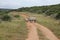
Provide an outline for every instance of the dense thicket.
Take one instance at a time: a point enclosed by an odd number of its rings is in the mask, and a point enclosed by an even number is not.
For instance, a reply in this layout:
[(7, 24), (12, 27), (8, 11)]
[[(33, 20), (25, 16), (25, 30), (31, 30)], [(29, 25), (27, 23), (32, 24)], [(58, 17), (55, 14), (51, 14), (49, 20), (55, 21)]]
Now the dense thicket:
[(0, 9), (0, 21), (10, 21), (11, 19), (11, 17), (7, 14), (11, 11), (10, 10), (4, 9)]
[(60, 4), (56, 4), (58, 5), (54, 5), (44, 6), (40, 6), (28, 7), (19, 8), (17, 11), (24, 11), (36, 13), (41, 14), (45, 14), (47, 16), (51, 16), (55, 18), (56, 19), (60, 19)]

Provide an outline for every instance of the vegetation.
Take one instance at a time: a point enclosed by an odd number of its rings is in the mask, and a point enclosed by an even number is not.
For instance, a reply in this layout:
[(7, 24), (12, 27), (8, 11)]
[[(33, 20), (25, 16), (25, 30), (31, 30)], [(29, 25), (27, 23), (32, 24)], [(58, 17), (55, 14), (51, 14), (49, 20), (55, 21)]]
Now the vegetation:
[(6, 21), (11, 21), (12, 18), (8, 15), (4, 15), (1, 19), (1, 20)]
[(44, 6), (40, 6), (28, 7), (19, 8), (17, 11), (20, 11), (29, 12), (41, 14), (45, 14), (47, 16), (51, 16), (56, 19), (60, 19), (60, 4), (56, 4), (58, 5), (54, 5)]
[[(27, 30), (28, 32), (26, 25), (26, 24), (22, 17), (20, 17), (20, 16), (17, 12), (16, 15), (13, 11), (12, 13), (12, 10), (2, 9), (0, 9), (0, 23), (1, 21), (0, 26), (0, 40), (25, 40), (27, 37)], [(10, 14), (11, 14), (11, 15), (10, 16)], [(15, 15), (14, 16), (14, 14), (15, 14)], [(20, 19), (17, 19), (18, 18)]]
[[(9, 21), (2, 21), (0, 24), (0, 40), (25, 40), (27, 38), (27, 34), (28, 30), (27, 29), (26, 24), (22, 17), (19, 18), (21, 19), (18, 19), (14, 17), (12, 17), (12, 15), (9, 14), (11, 13), (8, 13), (10, 16), (6, 16), (8, 15), (3, 16), (3, 19), (5, 20), (9, 19), (9, 17), (11, 16), (12, 18), (12, 19), (9, 23)], [(13, 12), (13, 14), (14, 14), (14, 13)]]
[(15, 15), (14, 17), (19, 18), (20, 16), (19, 15)]
[(7, 14), (9, 14), (9, 10), (5, 10), (1, 9), (0, 12), (0, 20), (5, 21), (11, 21), (11, 19), (12, 19), (10, 15)]

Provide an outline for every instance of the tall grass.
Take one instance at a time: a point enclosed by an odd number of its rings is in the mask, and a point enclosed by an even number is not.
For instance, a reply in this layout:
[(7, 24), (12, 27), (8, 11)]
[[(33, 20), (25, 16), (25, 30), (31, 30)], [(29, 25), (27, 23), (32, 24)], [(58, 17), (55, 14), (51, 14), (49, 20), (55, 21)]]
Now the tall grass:
[(0, 40), (25, 40), (27, 37), (27, 28), (25, 22), (22, 17), (19, 19), (13, 20), (10, 22), (4, 22), (0, 23)]

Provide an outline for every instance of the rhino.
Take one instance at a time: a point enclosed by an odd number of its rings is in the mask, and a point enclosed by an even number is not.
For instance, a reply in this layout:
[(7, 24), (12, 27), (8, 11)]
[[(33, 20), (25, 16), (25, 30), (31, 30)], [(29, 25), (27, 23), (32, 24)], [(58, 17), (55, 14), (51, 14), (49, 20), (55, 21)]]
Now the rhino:
[(36, 17), (32, 16), (31, 16), (27, 18), (27, 21), (34, 22), (36, 22)]

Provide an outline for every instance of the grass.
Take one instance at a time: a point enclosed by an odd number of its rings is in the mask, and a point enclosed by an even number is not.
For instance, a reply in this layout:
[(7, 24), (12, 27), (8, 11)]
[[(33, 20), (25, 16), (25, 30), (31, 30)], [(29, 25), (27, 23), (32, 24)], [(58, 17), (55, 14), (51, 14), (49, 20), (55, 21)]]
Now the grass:
[(22, 17), (19, 18), (21, 19), (14, 19), (10, 22), (1, 22), (0, 25), (0, 40), (25, 40), (27, 37), (28, 30), (27, 29), (26, 24)]
[(41, 14), (28, 14), (31, 16), (36, 16), (37, 20), (38, 23), (48, 28), (60, 39), (60, 25), (57, 23), (60, 22), (50, 17), (47, 17)]

